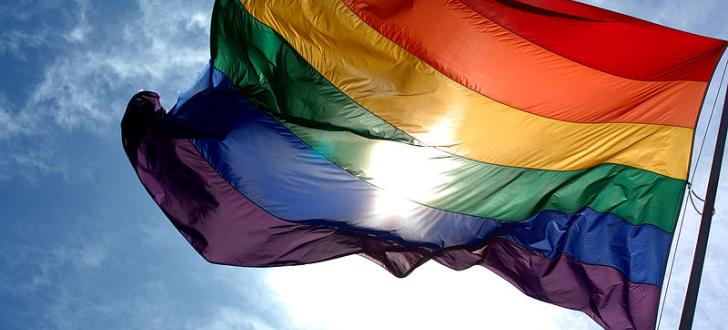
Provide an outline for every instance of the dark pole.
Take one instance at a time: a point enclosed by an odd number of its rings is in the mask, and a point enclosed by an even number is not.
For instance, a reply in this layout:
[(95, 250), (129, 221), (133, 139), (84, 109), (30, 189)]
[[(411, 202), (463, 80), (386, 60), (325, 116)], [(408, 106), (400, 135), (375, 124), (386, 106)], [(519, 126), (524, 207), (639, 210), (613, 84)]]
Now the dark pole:
[(727, 88), (720, 122), (710, 175), (708, 183), (704, 205), (693, 262), (681, 318), (679, 329), (683, 330), (692, 328), (696, 304), (698, 296), (703, 267), (712, 219), (714, 212), (714, 204), (716, 196), (722, 164), (726, 139), (726, 132), (728, 129), (728, 120), (726, 120), (728, 112), (728, 90)]

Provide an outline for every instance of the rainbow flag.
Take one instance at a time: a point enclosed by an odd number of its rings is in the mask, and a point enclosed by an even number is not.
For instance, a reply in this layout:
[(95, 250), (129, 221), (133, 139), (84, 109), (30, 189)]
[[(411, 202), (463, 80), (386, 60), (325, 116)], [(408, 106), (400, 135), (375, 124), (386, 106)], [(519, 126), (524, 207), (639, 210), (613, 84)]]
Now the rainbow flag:
[(571, 1), (507, 0), (398, 0), (218, 0), (212, 16), (210, 64), (169, 113), (164, 112), (154, 92), (141, 92), (132, 98), (122, 123), (123, 145), (134, 168), (152, 198), (195, 249), (210, 262), (254, 267), (302, 264), (361, 253), (401, 278), (430, 258), (458, 271), (479, 264), (492, 270), (530, 296), (560, 306), (584, 311), (606, 329), (654, 328), (664, 272), (685, 187), (696, 120), (715, 66), (727, 42), (686, 33)]

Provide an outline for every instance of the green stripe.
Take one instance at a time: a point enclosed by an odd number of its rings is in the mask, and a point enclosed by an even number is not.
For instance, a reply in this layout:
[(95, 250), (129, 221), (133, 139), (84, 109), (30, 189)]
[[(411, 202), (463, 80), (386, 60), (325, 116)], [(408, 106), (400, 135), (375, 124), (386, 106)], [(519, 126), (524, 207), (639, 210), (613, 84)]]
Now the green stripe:
[[(335, 164), (362, 179), (376, 184), (381, 183), (372, 173), (370, 154), (373, 149), (390, 144), (398, 144), (392, 148), (409, 148), (407, 153), (417, 154), (428, 162), (422, 166), (437, 166), (438, 162), (448, 162), (441, 168), (447, 168), (448, 183), (436, 189), (434, 195), (425, 197), (405, 196), (423, 204), (445, 210), (484, 217), (515, 221), (523, 220), (539, 211), (548, 209), (565, 212), (574, 212), (584, 207), (590, 207), (599, 212), (611, 212), (633, 224), (652, 224), (668, 232), (673, 232), (684, 189), (684, 181), (621, 165), (605, 164), (590, 169), (575, 171), (552, 171), (517, 168), (488, 164), (449, 154), (436, 148), (420, 146), (410, 136), (377, 117), (350, 99), (316, 71), (279, 35), (247, 13), (237, 0), (218, 1), (214, 12), (211, 37), (212, 53), (215, 67), (226, 74), (241, 93), (261, 107), (274, 114), (299, 137)], [(385, 158), (377, 162), (395, 162)]]
[(367, 137), (400, 141), (410, 143), (416, 143), (411, 136), (379, 118), (359, 105), (335, 87), (312, 67), (289, 45), (275, 32), (248, 13), (239, 1), (235, 0), (217, 1), (213, 15), (211, 37), (211, 50), (215, 68), (227, 74), (241, 93), (259, 106), (270, 112), (284, 114), (313, 122), (331, 129), (348, 130)]
[[(329, 160), (360, 178), (378, 185), (378, 179), (372, 175), (374, 161), (377, 168), (401, 168), (402, 164), (395, 156), (398, 152), (389, 154), (392, 158), (381, 157), (371, 159), (375, 149), (386, 150), (416, 149), (401, 152), (405, 155), (416, 155), (417, 159), (425, 159), (420, 165), (438, 169), (448, 169), (439, 174), (447, 177), (447, 183), (434, 187), (432, 196), (422, 197), (418, 202), (444, 210), (508, 221), (521, 221), (541, 210), (555, 210), (568, 213), (575, 212), (587, 206), (599, 212), (610, 212), (634, 224), (653, 224), (667, 231), (672, 232), (684, 189), (684, 182), (649, 172), (620, 165), (604, 164), (587, 170), (573, 171), (551, 171), (523, 169), (487, 164), (448, 154), (436, 148), (405, 145), (397, 142), (371, 140), (347, 132), (322, 130), (298, 125), (279, 119), (300, 138)], [(414, 171), (418, 171), (416, 163), (410, 165)]]

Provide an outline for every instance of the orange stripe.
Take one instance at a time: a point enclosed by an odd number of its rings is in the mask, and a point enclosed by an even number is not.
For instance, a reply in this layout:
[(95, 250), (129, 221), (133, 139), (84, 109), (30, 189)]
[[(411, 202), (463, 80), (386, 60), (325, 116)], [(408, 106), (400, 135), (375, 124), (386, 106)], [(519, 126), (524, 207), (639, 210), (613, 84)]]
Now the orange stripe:
[[(463, 86), (452, 80), (395, 44), (363, 22), (339, 0), (270, 0), (266, 1), (240, 0), (250, 14), (279, 34), (319, 73), (354, 101), (374, 114), (428, 145), (437, 146), (454, 154), (492, 164), (517, 167), (564, 171), (589, 168), (602, 163), (622, 164), (680, 179), (686, 177), (693, 129), (682, 127), (648, 124), (624, 123), (573, 123), (539, 116), (504, 105)], [(293, 79), (306, 79), (295, 73)], [(278, 45), (274, 43), (264, 43), (265, 47)], [(281, 58), (286, 59), (288, 55), (280, 53)], [(241, 70), (233, 64), (233, 70)], [(251, 47), (241, 43), (240, 47)]]
[(456, 1), (438, 0), (417, 1), (403, 0), (343, 0), (357, 15), (378, 31), (454, 80), (482, 94), (519, 109), (554, 119), (576, 122), (616, 122), (660, 124), (693, 128), (708, 83), (695, 81), (640, 81), (615, 76), (580, 64), (551, 52), (503, 28)]

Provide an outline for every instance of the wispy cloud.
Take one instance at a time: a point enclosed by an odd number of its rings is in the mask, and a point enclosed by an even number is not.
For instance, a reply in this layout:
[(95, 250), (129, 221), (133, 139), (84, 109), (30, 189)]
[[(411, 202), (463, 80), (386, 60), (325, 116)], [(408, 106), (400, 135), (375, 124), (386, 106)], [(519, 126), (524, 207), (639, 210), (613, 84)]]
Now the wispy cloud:
[(78, 43), (84, 42), (91, 29), (87, 19), (87, 1), (83, 0), (76, 0), (77, 10), (76, 21), (77, 21), (76, 25), (64, 34), (64, 38), (68, 41)]
[[(11, 150), (6, 153), (7, 157), (11, 158), (19, 168), (15, 173), (22, 173), (25, 171), (39, 171), (44, 173), (57, 174), (62, 175), (64, 179), (70, 179), (70, 171), (68, 163), (65, 159), (56, 157), (56, 153), (51, 148), (34, 147), (32, 148), (28, 148), (22, 151), (17, 150)], [(36, 182), (32, 175), (23, 176), (31, 182)]]
[[(160, 90), (166, 104), (171, 105), (178, 91), (195, 78), (195, 71), (203, 67), (209, 56), (207, 41), (210, 10), (210, 4), (202, 3), (192, 4), (182, 1), (138, 1), (128, 14), (131, 18), (119, 22), (119, 26), (111, 29), (92, 29), (89, 23), (89, 13), (93, 5), (84, 0), (79, 0), (68, 9), (75, 23), (59, 33), (64, 37), (58, 40), (66, 43), (57, 54), (50, 54), (46, 63), (36, 63), (42, 70), (40, 82), (28, 89), (33, 92), (14, 109), (0, 99), (0, 140), (25, 136), (40, 140), (55, 140), (61, 135), (76, 131), (88, 132), (100, 136), (116, 136), (117, 124), (128, 99), (133, 93), (142, 88)], [(17, 31), (8, 35), (0, 45), (0, 51), (23, 54), (26, 43), (44, 43), (47, 36), (27, 39), (23, 33)], [(45, 166), (37, 166), (42, 162), (30, 158), (44, 153), (29, 151), (25, 156), (5, 159), (3, 163), (21, 166), (29, 165), (40, 173), (52, 174)]]
[[(491, 327), (572, 328), (597, 327), (586, 316), (532, 300), (482, 268), (459, 273), (434, 265), (425, 265), (406, 280), (397, 279), (367, 261), (352, 257), (310, 266), (262, 271), (205, 264), (159, 214), (151, 219), (129, 219), (131, 211), (107, 217), (94, 215), (56, 217), (57, 207), (29, 226), (30, 217), (16, 220), (20, 227), (9, 229), (6, 215), (0, 222), (0, 230), (5, 236), (0, 245), (0, 273), (0, 293), (19, 305), (2, 317), (26, 315), (25, 321), (43, 316), (38, 325), (57, 328), (91, 327), (248, 329), (291, 328), (289, 321), (302, 328), (318, 329), (392, 327), (482, 328), (486, 309)], [(167, 107), (173, 103), (177, 91), (185, 87), (208, 59), (210, 1), (155, 0), (126, 3), (111, 29), (103, 29), (96, 22), (99, 2), (80, 0), (63, 2), (23, 1), (19, 4), (0, 4), (0, 20), (11, 16), (21, 21), (40, 20), (50, 13), (71, 18), (57, 26), (43, 24), (33, 31), (7, 30), (0, 32), (0, 55), (25, 61), (42, 47), (52, 45), (54, 51), (43, 50), (43, 61), (34, 64), (39, 76), (22, 99), (10, 101), (0, 95), (0, 140), (5, 152), (0, 157), (0, 181), (19, 175), (32, 179), (37, 173), (68, 178), (79, 170), (85, 160), (73, 160), (73, 135), (81, 133), (87, 139), (117, 137), (117, 124), (129, 96), (141, 88), (159, 90)], [(699, 33), (728, 38), (725, 14), (717, 10), (720, 0), (687, 6), (692, 2), (666, 1), (591, 1), (620, 11)], [(721, 275), (728, 267), (724, 257), (728, 250), (726, 235), (713, 234), (701, 301), (700, 327), (717, 328), (724, 314), (721, 309), (728, 304), (726, 285)], [(697, 216), (690, 216), (679, 254), (683, 256), (675, 271), (675, 289), (670, 291), (665, 329), (675, 328), (683, 292)], [(714, 233), (728, 233), (728, 214), (719, 205), (728, 205), (728, 198), (719, 199)], [(102, 208), (109, 209), (129, 206), (116, 200)], [(728, 192), (728, 183), (722, 184), (721, 191)], [(16, 187), (8, 187), (5, 193), (12, 194)], [(24, 236), (8, 239), (10, 233)], [(528, 317), (519, 317), (528, 309)]]
[(12, 309), (0, 314), (0, 324), (5, 328), (42, 328), (65, 329), (93, 328), (114, 329), (241, 329), (262, 330), (290, 328), (284, 317), (279, 317), (257, 272), (250, 270), (212, 265), (205, 262), (192, 251), (161, 215), (141, 218), (129, 217), (129, 213), (119, 214), (96, 211), (84, 214), (70, 212), (57, 216), (49, 215), (46, 223), (35, 223), (33, 229), (25, 228), (27, 219), (7, 219), (0, 223), (0, 231), (10, 234), (0, 245), (0, 277), (0, 306), (9, 301), (13, 303)]
[[(206, 11), (194, 11), (180, 1), (139, 1), (140, 12), (135, 18), (122, 26), (111, 35), (95, 36), (93, 43), (79, 50), (74, 49), (53, 61), (44, 71), (44, 78), (34, 89), (33, 93), (26, 102), (23, 111), (33, 118), (51, 117), (56, 125), (64, 130), (84, 129), (107, 135), (111, 120), (118, 119), (129, 96), (141, 87), (151, 88), (173, 86), (182, 87), (180, 80), (189, 82), (194, 76), (194, 72), (203, 66), (208, 57), (207, 46), (195, 41), (194, 37), (207, 36), (207, 22), (209, 18), (209, 7), (198, 8)], [(84, 2), (79, 2), (78, 24), (67, 33), (76, 36), (73, 41), (81, 41), (87, 33)], [(165, 11), (168, 15), (157, 15)]]
[(0, 56), (7, 55), (15, 57), (22, 60), (27, 60), (26, 51), (30, 48), (36, 48), (46, 43), (47, 41), (47, 37), (45, 32), (34, 33), (17, 30), (8, 30), (10, 31), (5, 31), (0, 34)]
[(9, 137), (14, 136), (20, 132), (21, 128), (20, 126), (11, 113), (6, 110), (3, 104), (3, 98), (0, 98), (0, 142), (4, 139)]

